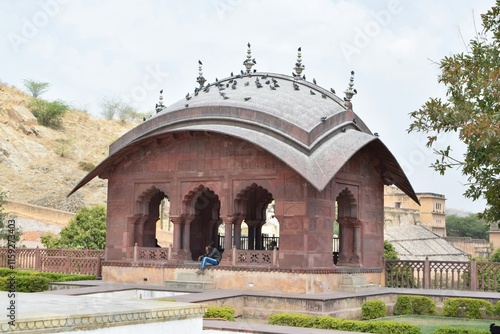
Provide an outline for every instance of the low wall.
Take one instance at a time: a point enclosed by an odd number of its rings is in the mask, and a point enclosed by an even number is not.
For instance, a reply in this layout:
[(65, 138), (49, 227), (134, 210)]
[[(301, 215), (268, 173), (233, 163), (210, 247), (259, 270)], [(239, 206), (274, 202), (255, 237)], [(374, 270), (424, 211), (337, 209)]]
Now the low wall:
[(4, 208), (7, 213), (16, 215), (20, 217), (27, 218), (43, 222), (56, 224), (62, 227), (66, 226), (71, 218), (73, 218), (75, 214), (70, 212), (63, 211), (39, 206), (30, 204), (12, 201), (8, 201), (5, 205)]
[[(340, 290), (341, 276), (349, 272), (338, 270), (290, 270), (270, 268), (251, 268), (218, 267), (209, 269), (216, 289), (267, 291), (302, 294), (331, 292)], [(194, 273), (198, 267), (167, 266), (167, 265), (136, 266), (128, 264), (116, 265), (105, 262), (102, 267), (102, 276), (104, 282), (129, 283), (143, 283), (161, 285), (166, 281), (174, 280), (183, 273)], [(356, 273), (365, 277), (367, 282), (381, 286), (383, 280), (381, 272), (367, 270), (363, 271), (358, 269)]]
[(489, 258), (490, 252), (490, 243), (483, 239), (473, 239), (469, 237), (448, 237), (444, 239), (455, 247), (470, 255), (471, 257), (476, 258), (478, 257)]

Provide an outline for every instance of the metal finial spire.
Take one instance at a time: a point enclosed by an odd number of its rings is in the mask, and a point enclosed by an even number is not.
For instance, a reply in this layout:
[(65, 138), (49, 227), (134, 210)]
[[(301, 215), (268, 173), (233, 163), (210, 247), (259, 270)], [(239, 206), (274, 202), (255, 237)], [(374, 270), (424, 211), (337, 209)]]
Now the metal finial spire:
[(163, 90), (164, 89), (160, 90), (159, 102), (157, 103), (155, 107), (156, 113), (158, 113), (164, 109), (165, 107), (163, 103)]
[(206, 81), (206, 80), (203, 76), (202, 67), (203, 65), (201, 61), (199, 60), (198, 62), (199, 76), (198, 76), (196, 81), (199, 83), (201, 89)]
[(251, 73), (251, 70), (252, 66), (256, 64), (255, 58), (253, 59), (252, 60), (251, 51), (251, 45), (249, 42), (247, 45), (248, 49), (247, 50), (247, 54), (246, 58), (243, 63), (244, 67), (245, 65), (246, 71), (247, 73)]
[(353, 96), (357, 94), (357, 93), (356, 89), (353, 89), (354, 83), (354, 71), (351, 71), (351, 74), (349, 82), (348, 87), (344, 92), (346, 97), (345, 98), (346, 101), (350, 101), (353, 97)]
[(297, 61), (295, 64), (294, 71), (295, 69), (294, 78), (298, 80), (302, 79), (301, 74), (304, 69), (305, 69), (305, 65), (302, 64), (301, 55), (301, 47), (299, 47), (298, 50)]

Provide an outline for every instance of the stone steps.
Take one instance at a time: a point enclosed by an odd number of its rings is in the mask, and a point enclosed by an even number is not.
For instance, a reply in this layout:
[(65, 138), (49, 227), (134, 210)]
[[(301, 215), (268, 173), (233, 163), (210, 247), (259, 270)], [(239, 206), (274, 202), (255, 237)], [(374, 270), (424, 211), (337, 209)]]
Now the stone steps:
[(339, 288), (340, 291), (353, 293), (368, 292), (376, 291), (380, 287), (376, 284), (366, 283), (366, 277), (362, 275), (350, 274), (348, 275), (343, 275), (341, 281)]
[(184, 289), (191, 290), (200, 290), (198, 291), (214, 289), (215, 287), (214, 279), (212, 270), (206, 269), (203, 274), (197, 274), (195, 269), (189, 269), (185, 271), (178, 272), (174, 280), (165, 281), (165, 287), (180, 290)]
[(187, 290), (191, 291), (194, 290), (198, 291), (209, 290), (216, 288), (214, 282), (209, 282), (189, 281), (165, 281), (165, 287), (170, 288), (168, 289), (183, 290)]

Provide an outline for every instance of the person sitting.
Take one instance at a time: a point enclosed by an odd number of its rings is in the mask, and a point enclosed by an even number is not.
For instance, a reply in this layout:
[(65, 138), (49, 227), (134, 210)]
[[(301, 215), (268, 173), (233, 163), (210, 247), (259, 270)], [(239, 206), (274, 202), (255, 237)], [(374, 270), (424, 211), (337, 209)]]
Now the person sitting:
[(201, 261), (200, 268), (200, 269), (195, 273), (200, 274), (204, 273), (205, 268), (207, 264), (216, 265), (218, 265), (221, 259), (221, 255), (217, 248), (215, 246), (214, 242), (210, 242), (206, 247), (206, 253), (198, 257), (198, 260)]

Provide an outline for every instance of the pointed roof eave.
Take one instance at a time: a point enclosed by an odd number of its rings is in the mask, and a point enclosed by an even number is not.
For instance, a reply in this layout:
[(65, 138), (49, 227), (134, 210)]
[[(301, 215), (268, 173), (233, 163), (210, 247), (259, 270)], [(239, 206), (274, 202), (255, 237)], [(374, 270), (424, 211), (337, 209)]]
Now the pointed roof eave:
[[(350, 130), (332, 137), (313, 150), (309, 155), (272, 136), (248, 128), (244, 128), (233, 125), (211, 124), (188, 124), (175, 129), (175, 131), (209, 131), (232, 136), (251, 142), (262, 148), (282, 161), (297, 172), (317, 190), (322, 191), (347, 161), (360, 150), (366, 146), (370, 146), (380, 158), (386, 173), (386, 177), (390, 177), (392, 182), (416, 202), (420, 204), (416, 195), (409, 181), (397, 161), (384, 144), (375, 136), (355, 130)], [(142, 140), (138, 140), (117, 151), (102, 162), (82, 180), (78, 184), (68, 195), (72, 194), (95, 177), (110, 170), (113, 164), (117, 162), (120, 158), (134, 151), (140, 144)], [(167, 130), (149, 134), (148, 138), (164, 133), (173, 131)]]

